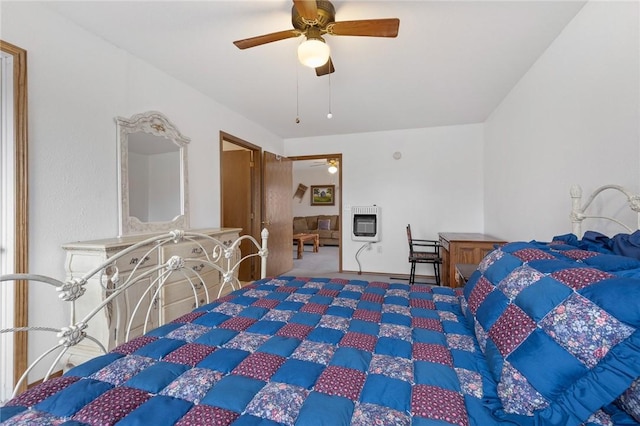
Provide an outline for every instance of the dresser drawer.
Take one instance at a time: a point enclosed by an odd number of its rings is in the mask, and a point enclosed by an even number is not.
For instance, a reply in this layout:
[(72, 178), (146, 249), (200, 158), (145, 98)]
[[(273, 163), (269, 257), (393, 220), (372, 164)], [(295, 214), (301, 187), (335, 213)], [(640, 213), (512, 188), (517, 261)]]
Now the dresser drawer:
[(223, 243), (227, 247), (231, 245), (235, 240), (239, 238), (239, 234), (237, 232), (233, 232), (231, 233), (227, 233), (216, 236), (214, 237)]
[[(174, 271), (164, 279), (166, 284), (184, 281), (188, 277), (194, 281), (198, 280), (198, 275), (201, 277), (209, 276), (213, 274), (218, 275), (218, 270), (209, 262), (202, 259), (186, 259), (184, 265), (184, 269), (179, 271)], [(209, 278), (205, 279), (209, 281)]]
[[(162, 323), (166, 323), (174, 320), (177, 318), (190, 312), (197, 307), (214, 301), (218, 291), (216, 289), (216, 295), (212, 295), (210, 290), (210, 298), (208, 303), (205, 294), (202, 292), (197, 293), (197, 299), (194, 298), (192, 294), (188, 297), (184, 299), (165, 305), (162, 310)], [(196, 307), (196, 299), (198, 303)]]
[(210, 240), (202, 240), (200, 241), (186, 241), (175, 244), (169, 244), (163, 247), (163, 258), (165, 261), (174, 256), (178, 256), (184, 258), (197, 258), (204, 257), (208, 254), (210, 257), (213, 250), (214, 242)]
[(195, 308), (193, 307), (195, 300), (191, 297), (178, 301), (164, 306), (161, 312), (162, 317), (161, 320), (162, 323), (167, 323), (172, 321), (181, 316), (190, 312)]
[[(163, 296), (164, 304), (167, 305), (182, 299), (193, 297), (193, 290), (192, 286), (186, 278), (180, 273), (175, 273), (171, 276), (178, 278), (175, 282), (167, 282), (163, 287)], [(217, 294), (217, 285), (219, 281), (219, 274), (217, 270), (213, 270), (208, 273), (201, 275), (202, 280), (199, 280), (195, 274), (190, 276), (195, 291), (204, 295), (204, 286), (206, 285), (209, 292), (209, 296), (210, 300), (213, 300)], [(213, 290), (215, 286), (215, 295)]]
[(121, 273), (133, 270), (137, 265), (139, 270), (144, 268), (158, 265), (158, 252), (156, 248), (150, 251), (147, 249), (137, 251), (134, 251), (116, 261), (116, 266)]

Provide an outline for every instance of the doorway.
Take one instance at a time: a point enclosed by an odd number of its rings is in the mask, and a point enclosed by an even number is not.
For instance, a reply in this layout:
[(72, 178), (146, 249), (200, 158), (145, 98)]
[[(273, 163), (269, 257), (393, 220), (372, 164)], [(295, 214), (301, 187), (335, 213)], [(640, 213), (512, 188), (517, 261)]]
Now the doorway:
[[(321, 154), (289, 157), (293, 162), (293, 185), (297, 188), (293, 188), (294, 197), (292, 205), (292, 212), (294, 217), (321, 215), (326, 216), (337, 215), (338, 231), (331, 234), (338, 240), (321, 238), (321, 246), (319, 250), (323, 259), (320, 274), (329, 272), (326, 267), (327, 264), (336, 265), (336, 272), (342, 272), (342, 229), (343, 225), (342, 218), (342, 177), (343, 173), (342, 162), (342, 154), (337, 153), (333, 154)], [(334, 201), (334, 206), (316, 206), (311, 203), (311, 186), (335, 186)], [(312, 254), (307, 255), (303, 253), (302, 259), (294, 260), (294, 268), (312, 273), (317, 266), (312, 265)], [(295, 196), (300, 184), (308, 188), (302, 196)], [(330, 166), (334, 166), (338, 169), (333, 173), (329, 170)], [(304, 262), (307, 256), (308, 261)]]
[[(226, 227), (242, 228), (241, 235), (250, 235), (260, 242), (262, 226), (269, 230), (268, 248), (269, 252), (266, 275), (271, 276), (280, 275), (292, 269), (292, 261), (290, 254), (292, 246), (291, 187), (292, 172), (291, 162), (288, 158), (262, 150), (257, 146), (226, 133), (220, 131), (221, 215), (221, 226)], [(261, 276), (260, 263), (256, 258), (251, 258), (245, 267), (238, 270), (240, 281), (245, 282), (256, 280)], [(250, 242), (243, 242), (239, 248), (244, 255), (255, 253), (256, 249)]]
[[(227, 133), (220, 131), (221, 215), (221, 226), (227, 228), (243, 228), (239, 235), (250, 235), (260, 242), (261, 221), (261, 182), (262, 152), (261, 148)], [(260, 262), (253, 256), (249, 261), (242, 262), (237, 276), (241, 282), (250, 282), (260, 278)], [(256, 252), (256, 248), (247, 241), (242, 241), (240, 249), (244, 255)]]

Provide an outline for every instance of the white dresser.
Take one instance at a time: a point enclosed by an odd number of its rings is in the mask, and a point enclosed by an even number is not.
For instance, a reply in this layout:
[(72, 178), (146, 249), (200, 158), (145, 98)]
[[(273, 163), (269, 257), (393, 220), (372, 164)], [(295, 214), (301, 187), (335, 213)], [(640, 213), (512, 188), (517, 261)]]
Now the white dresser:
[[(206, 258), (206, 253), (212, 253), (214, 244), (212, 240), (182, 241), (161, 246), (150, 251), (146, 249), (135, 251), (117, 261), (115, 265), (120, 276), (128, 275), (137, 265), (136, 276), (147, 273), (159, 264), (163, 264), (174, 256), (190, 259), (188, 267), (197, 273), (200, 278), (193, 286), (183, 274), (173, 274), (166, 278), (156, 296), (151, 292), (144, 294), (145, 290), (159, 277), (156, 271), (143, 280), (145, 285), (137, 285), (127, 290), (122, 297), (109, 304), (108, 308), (97, 314), (90, 322), (91, 333), (108, 351), (131, 338), (144, 334), (146, 317), (146, 331), (171, 321), (189, 312), (196, 307), (196, 299), (199, 305), (216, 299), (222, 280), (221, 273), (205, 263), (197, 260)], [(70, 243), (63, 245), (66, 255), (65, 267), (68, 280), (77, 279), (94, 269), (115, 254), (154, 235), (144, 234), (108, 239)], [(113, 284), (108, 274), (113, 271), (108, 271), (101, 278), (94, 278), (86, 284), (86, 293), (76, 301), (76, 320), (80, 320), (108, 296), (108, 287)], [(102, 354), (98, 346), (86, 339), (70, 349), (64, 360), (65, 369)], [(191, 231), (210, 236), (228, 246), (239, 237), (240, 228), (223, 228), (219, 229), (196, 229)], [(241, 256), (238, 249), (234, 255), (236, 262)], [(223, 295), (232, 290), (226, 287)], [(126, 329), (131, 333), (126, 337)], [(140, 299), (140, 306), (136, 307)]]

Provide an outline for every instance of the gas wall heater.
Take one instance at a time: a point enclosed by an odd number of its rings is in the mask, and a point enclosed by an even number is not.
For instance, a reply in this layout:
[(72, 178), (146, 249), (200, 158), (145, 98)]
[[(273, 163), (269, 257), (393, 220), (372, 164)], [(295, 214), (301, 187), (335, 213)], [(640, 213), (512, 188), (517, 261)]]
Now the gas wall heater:
[(380, 207), (374, 205), (372, 206), (366, 206), (352, 207), (352, 241), (376, 242), (381, 240), (380, 227), (380, 217), (381, 211)]

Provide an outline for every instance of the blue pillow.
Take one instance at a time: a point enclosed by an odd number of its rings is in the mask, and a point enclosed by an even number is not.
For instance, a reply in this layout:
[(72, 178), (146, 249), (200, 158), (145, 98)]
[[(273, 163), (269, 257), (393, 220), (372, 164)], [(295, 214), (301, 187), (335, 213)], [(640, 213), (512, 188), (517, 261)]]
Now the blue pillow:
[(631, 234), (617, 234), (612, 238), (611, 247), (614, 253), (624, 256), (633, 257), (631, 258), (640, 259), (640, 229)]
[[(481, 346), (490, 359), (491, 369), (503, 407), (496, 415), (509, 419), (525, 416), (537, 424), (580, 425), (604, 405), (610, 404), (640, 376), (640, 329), (640, 314), (632, 306), (640, 306), (640, 291), (621, 292), (620, 288), (640, 288), (640, 280), (622, 278), (588, 267), (583, 263), (569, 260), (558, 252), (542, 250), (539, 244), (510, 244), (493, 253), (491, 266), (479, 269), (482, 277), (468, 283), (464, 293), (470, 310), (474, 315), (476, 330), (486, 342)], [(561, 260), (530, 260), (548, 254)], [(495, 268), (505, 271), (499, 274), (490, 274)], [(550, 261), (556, 267), (546, 268)]]
[(599, 254), (599, 255), (583, 259), (582, 262), (588, 265), (604, 271), (613, 272), (640, 268), (640, 260), (618, 255), (604, 254)]

